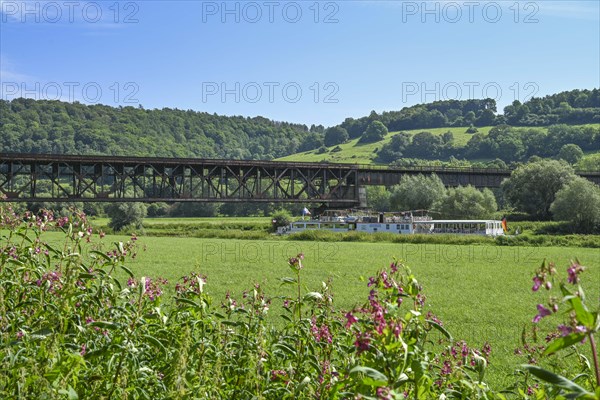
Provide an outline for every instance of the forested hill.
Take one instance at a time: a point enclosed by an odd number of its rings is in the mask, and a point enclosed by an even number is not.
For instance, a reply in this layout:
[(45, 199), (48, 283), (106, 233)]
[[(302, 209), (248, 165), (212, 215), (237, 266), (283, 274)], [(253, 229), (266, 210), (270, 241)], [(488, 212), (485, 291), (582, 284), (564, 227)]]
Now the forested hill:
[(476, 127), (502, 125), (507, 124), (513, 126), (547, 126), (557, 124), (587, 124), (600, 122), (600, 88), (589, 90), (573, 90), (538, 98), (534, 97), (523, 103), (517, 100), (503, 109), (504, 113), (498, 113), (496, 102), (492, 99), (456, 100), (439, 101), (407, 107), (399, 111), (384, 112), (378, 115), (374, 110), (369, 116), (356, 119), (348, 118), (338, 126), (347, 130), (350, 139), (361, 137), (370, 123), (376, 120), (382, 122), (389, 131), (395, 131), (449, 127), (460, 127), (472, 125)]
[(199, 112), (174, 109), (161, 109), (147, 110), (142, 108), (126, 107), (115, 108), (103, 105), (88, 105), (55, 101), (24, 99), (17, 99), (10, 101), (0, 100), (0, 152), (115, 155), (249, 159), (270, 159), (321, 146), (324, 127), (312, 127), (312, 132), (304, 125), (272, 121), (265, 118), (228, 117)]
[[(11, 101), (0, 100), (0, 152), (80, 154), (249, 159), (272, 159), (322, 147), (327, 142), (324, 126), (312, 126), (272, 121), (262, 117), (221, 116), (202, 112), (166, 108), (149, 110), (138, 107), (115, 107), (43, 100), (15, 99)], [(522, 104), (517, 101), (504, 108), (504, 114), (498, 113), (494, 99), (440, 101), (403, 108), (399, 111), (377, 113), (373, 111), (369, 116), (357, 119), (348, 118), (335, 128), (341, 132), (340, 143), (346, 140), (360, 137), (372, 121), (380, 121), (390, 131), (445, 127), (510, 125), (515, 126), (546, 126), (554, 124), (583, 124), (600, 122), (600, 89), (568, 91), (540, 98), (533, 98)]]

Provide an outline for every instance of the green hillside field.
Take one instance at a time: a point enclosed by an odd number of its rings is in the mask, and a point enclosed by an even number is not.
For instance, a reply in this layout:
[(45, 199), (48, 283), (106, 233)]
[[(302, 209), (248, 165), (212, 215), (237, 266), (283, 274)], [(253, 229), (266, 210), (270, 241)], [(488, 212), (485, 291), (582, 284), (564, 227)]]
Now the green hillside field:
[[(294, 154), (276, 159), (280, 161), (326, 162), (339, 163), (368, 164), (382, 164), (375, 161), (376, 153), (383, 145), (388, 143), (394, 135), (400, 133), (400, 130), (395, 132), (391, 132), (381, 141), (373, 143), (359, 143), (359, 138), (354, 139), (339, 145), (341, 151), (331, 152), (336, 146), (329, 147), (327, 153), (319, 153), (319, 149)], [(404, 131), (409, 134), (414, 135), (420, 132), (427, 131), (437, 135), (441, 135), (448, 131), (452, 132), (454, 136), (454, 147), (460, 147), (465, 146), (473, 135), (465, 132), (469, 127), (446, 127), (442, 128), (420, 129)], [(494, 126), (478, 127), (478, 132), (487, 135)], [(599, 151), (586, 154), (583, 159), (599, 157), (600, 149)], [(546, 132), (548, 127), (521, 127), (521, 129), (533, 129)], [(578, 125), (579, 126), (593, 126), (600, 129), (600, 124)]]

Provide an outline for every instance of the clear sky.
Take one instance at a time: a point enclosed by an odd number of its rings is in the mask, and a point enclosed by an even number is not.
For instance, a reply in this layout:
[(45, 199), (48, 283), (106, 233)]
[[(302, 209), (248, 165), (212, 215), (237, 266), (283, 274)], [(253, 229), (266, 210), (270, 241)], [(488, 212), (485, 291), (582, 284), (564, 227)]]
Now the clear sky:
[(350, 116), (361, 117), (374, 111), (395, 110), (418, 103), (445, 99), (496, 98), (500, 110), (515, 99), (525, 101), (532, 95), (541, 96), (565, 90), (600, 87), (600, 1), (372, 1), (118, 1), (0, 1), (0, 73), (2, 98), (26, 97), (157, 108), (170, 107), (229, 115), (260, 116), (282, 121), (331, 126)]

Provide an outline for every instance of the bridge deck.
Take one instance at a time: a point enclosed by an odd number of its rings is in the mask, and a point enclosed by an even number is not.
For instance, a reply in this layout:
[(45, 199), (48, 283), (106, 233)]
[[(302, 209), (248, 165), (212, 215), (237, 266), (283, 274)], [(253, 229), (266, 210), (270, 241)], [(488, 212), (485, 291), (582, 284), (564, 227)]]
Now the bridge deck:
[[(446, 186), (471, 185), (478, 187), (499, 187), (502, 181), (510, 175), (511, 169), (483, 169), (459, 167), (437, 167), (431, 166), (396, 168), (370, 165), (212, 159), (102, 156), (32, 154), (0, 154), (0, 192), (11, 201), (142, 201), (146, 202), (167, 201), (248, 202), (317, 202), (332, 205), (351, 206), (360, 204), (359, 187), (367, 185), (395, 185), (405, 174), (437, 174)], [(579, 171), (581, 176), (600, 184), (600, 171)]]

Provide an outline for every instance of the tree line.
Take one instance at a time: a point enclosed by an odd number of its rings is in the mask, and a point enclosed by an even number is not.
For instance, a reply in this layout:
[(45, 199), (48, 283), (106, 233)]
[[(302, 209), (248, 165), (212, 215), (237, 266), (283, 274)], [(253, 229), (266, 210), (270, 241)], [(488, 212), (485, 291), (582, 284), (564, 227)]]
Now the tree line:
[[(0, 100), (0, 152), (115, 155), (249, 159), (272, 159), (300, 152), (336, 145), (359, 137), (361, 142), (375, 142), (380, 140), (390, 131), (396, 131), (445, 127), (471, 126), (474, 133), (477, 126), (498, 126), (498, 137), (488, 138), (475, 134), (470, 145), (462, 149), (453, 146), (451, 134), (441, 137), (424, 133), (408, 141), (406, 137), (397, 137), (379, 156), (380, 161), (389, 162), (408, 157), (430, 159), (448, 157), (496, 157), (504, 160), (525, 159), (533, 154), (543, 156), (549, 148), (534, 130), (528, 131), (523, 139), (516, 138), (515, 130), (506, 126), (546, 126), (554, 124), (582, 124), (600, 122), (600, 89), (568, 91), (540, 98), (533, 98), (523, 103), (516, 101), (504, 108), (504, 114), (498, 114), (495, 99), (438, 101), (379, 114), (373, 110), (367, 117), (346, 119), (340, 124), (326, 129), (321, 125), (308, 125), (274, 121), (261, 117), (223, 116), (196, 111), (165, 108), (148, 110), (141, 107), (115, 107), (56, 101), (26, 99)], [(574, 133), (560, 125), (561, 129), (551, 134), (552, 155), (558, 154), (557, 143), (578, 145), (582, 150), (598, 147), (598, 135), (588, 132)], [(560, 136), (564, 134), (574, 139), (567, 141)]]
[(493, 192), (487, 188), (482, 190), (469, 186), (446, 189), (440, 178), (435, 175), (404, 176), (398, 185), (388, 188), (382, 186), (368, 187), (367, 192), (369, 206), (379, 211), (406, 210), (429, 210), (432, 216), (451, 219), (489, 219), (517, 213), (530, 220), (553, 220), (567, 222), (563, 229), (566, 232), (591, 233), (600, 233), (600, 187), (592, 182), (576, 175), (572, 167), (564, 161), (542, 159), (519, 166), (510, 176), (502, 182), (501, 188)]
[(546, 126), (556, 124), (584, 124), (600, 122), (600, 89), (567, 91), (539, 98), (534, 97), (523, 103), (517, 100), (510, 105), (504, 108), (504, 114), (497, 114), (497, 107), (495, 99), (451, 100), (437, 101), (426, 104), (420, 104), (397, 111), (384, 112), (379, 114), (373, 110), (369, 116), (359, 118), (347, 118), (338, 126), (346, 130), (350, 139), (359, 138), (373, 121), (379, 121), (384, 124), (389, 131), (395, 131), (447, 127), (508, 125), (519, 126)]
[(90, 155), (115, 155), (249, 159), (271, 159), (318, 147), (323, 143), (324, 127), (273, 121), (262, 117), (221, 116), (202, 112), (166, 108), (149, 110), (139, 107), (115, 107), (30, 99), (17, 99), (10, 101), (0, 100), (0, 152), (44, 153)]
[(550, 126), (547, 130), (537, 128), (517, 128), (506, 125), (500, 125), (492, 128), (487, 135), (479, 132), (473, 134), (465, 146), (455, 146), (454, 137), (451, 131), (438, 135), (425, 131), (413, 135), (403, 132), (394, 135), (389, 142), (384, 145), (378, 150), (376, 161), (392, 164), (407, 158), (416, 158), (429, 160), (454, 158), (475, 159), (499, 159), (506, 163), (518, 161), (525, 161), (532, 157), (550, 157), (563, 159), (571, 164), (575, 164), (583, 157), (584, 151), (594, 151), (600, 149), (600, 130), (593, 126), (572, 126), (562, 124)]

